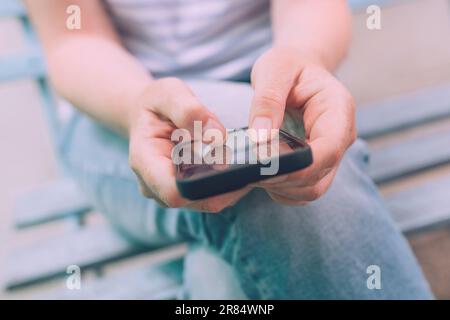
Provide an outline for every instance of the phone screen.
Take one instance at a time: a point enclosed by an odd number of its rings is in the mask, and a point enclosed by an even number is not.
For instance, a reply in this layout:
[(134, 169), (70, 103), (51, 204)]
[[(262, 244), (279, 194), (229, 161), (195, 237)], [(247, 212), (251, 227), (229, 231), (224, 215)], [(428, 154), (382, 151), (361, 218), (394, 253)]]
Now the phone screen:
[(190, 155), (184, 157), (185, 161), (177, 164), (177, 179), (189, 179), (211, 174), (222, 171), (225, 171), (237, 166), (246, 166), (258, 164), (267, 165), (272, 161), (274, 157), (279, 157), (306, 147), (305, 143), (299, 139), (281, 130), (279, 132), (278, 139), (274, 139), (269, 142), (261, 143), (256, 143), (249, 135), (247, 128), (228, 130), (226, 142), (222, 145), (206, 144), (198, 141), (184, 142), (184, 148), (180, 148), (181, 154), (185, 152)]

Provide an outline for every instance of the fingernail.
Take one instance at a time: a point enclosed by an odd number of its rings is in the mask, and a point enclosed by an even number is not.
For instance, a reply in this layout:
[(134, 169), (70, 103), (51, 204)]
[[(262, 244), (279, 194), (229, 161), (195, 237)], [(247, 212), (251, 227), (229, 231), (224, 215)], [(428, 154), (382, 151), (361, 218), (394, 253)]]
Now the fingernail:
[(272, 119), (271, 119), (267, 117), (257, 117), (253, 120), (251, 128), (255, 132), (257, 136), (252, 138), (258, 142), (267, 141), (271, 134), (272, 126)]
[(272, 129), (272, 121), (270, 118), (266, 117), (257, 117), (253, 120), (252, 127), (254, 129), (259, 130), (263, 129), (269, 131)]
[[(203, 141), (206, 142), (211, 142), (211, 140), (209, 136), (208, 139), (205, 139), (205, 134), (210, 130), (219, 130), (222, 134), (224, 130), (222, 125), (216, 120), (210, 117), (203, 128)], [(222, 139), (223, 143), (225, 141), (225, 137), (223, 136), (222, 135)], [(210, 135), (215, 136), (215, 134), (210, 133)]]
[(210, 129), (216, 129), (221, 130), (222, 128), (222, 127), (215, 119), (211, 118), (209, 118), (206, 123), (204, 127), (203, 128), (203, 132), (205, 132)]

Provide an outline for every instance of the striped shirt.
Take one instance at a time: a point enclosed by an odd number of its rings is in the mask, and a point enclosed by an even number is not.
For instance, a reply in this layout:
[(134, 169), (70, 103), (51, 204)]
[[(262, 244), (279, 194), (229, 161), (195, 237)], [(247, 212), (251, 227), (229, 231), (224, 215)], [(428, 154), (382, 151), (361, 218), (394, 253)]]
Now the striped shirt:
[(104, 0), (107, 9), (121, 37), (126, 48), (144, 64), (155, 77), (174, 76), (185, 78), (201, 78), (223, 80), (241, 80), (248, 79), (251, 68), (257, 57), (265, 51), (270, 45), (272, 39), (270, 24), (270, 0)]

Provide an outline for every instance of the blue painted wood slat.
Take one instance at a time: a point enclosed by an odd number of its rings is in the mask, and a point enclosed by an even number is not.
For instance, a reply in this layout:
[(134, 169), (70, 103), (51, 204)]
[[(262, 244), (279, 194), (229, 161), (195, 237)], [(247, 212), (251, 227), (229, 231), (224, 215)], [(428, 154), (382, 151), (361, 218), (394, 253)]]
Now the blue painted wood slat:
[(23, 195), (16, 199), (16, 205), (13, 212), (14, 225), (19, 229), (29, 227), (48, 222), (74, 216), (81, 216), (87, 213), (91, 210), (91, 206), (71, 179), (62, 179), (47, 184)]
[(418, 172), (422, 170), (432, 168), (450, 162), (450, 128), (442, 131), (423, 136), (404, 139), (398, 142), (371, 150), (371, 157), (369, 169), (370, 176), (378, 183), (383, 183)]
[(129, 257), (154, 249), (146, 246), (141, 246), (128, 241), (109, 226), (101, 225), (96, 225), (73, 231), (54, 238), (50, 238), (35, 242), (32, 246), (27, 247), (22, 250), (15, 250), (9, 257), (5, 269), (5, 275), (3, 285), (6, 289), (12, 289), (60, 276), (64, 275), (67, 266), (74, 264), (83, 269), (97, 267), (109, 262)]
[(34, 50), (24, 54), (20, 54), (12, 56), (2, 57), (0, 59), (0, 82), (5, 81), (9, 81), (24, 78), (29, 78), (34, 79), (44, 77), (46, 74), (46, 69), (41, 54), (38, 50)]
[(397, 193), (387, 196), (386, 200), (388, 207), (392, 213), (397, 224), (403, 232), (407, 233), (420, 230), (450, 222), (450, 176), (445, 176), (421, 185), (405, 189)]
[(368, 105), (359, 107), (357, 111), (357, 124), (359, 136), (363, 138), (371, 138), (401, 130), (401, 129), (410, 128), (418, 125), (445, 118), (450, 117), (450, 84), (443, 85), (407, 94), (384, 101), (380, 102), (376, 102)]
[(23, 5), (20, 1), (14, 0), (1, 0), (0, 3), (0, 17), (20, 17), (26, 15), (26, 11)]
[(151, 265), (144, 268), (135, 268), (95, 280), (87, 283), (83, 283), (82, 290), (58, 290), (50, 292), (45, 292), (36, 299), (80, 300), (78, 299), (97, 300), (109, 299), (116, 300), (130, 299), (145, 300), (170, 299), (176, 299), (180, 294), (182, 281), (183, 267), (183, 259), (176, 259), (178, 260), (169, 261), (156, 265)]

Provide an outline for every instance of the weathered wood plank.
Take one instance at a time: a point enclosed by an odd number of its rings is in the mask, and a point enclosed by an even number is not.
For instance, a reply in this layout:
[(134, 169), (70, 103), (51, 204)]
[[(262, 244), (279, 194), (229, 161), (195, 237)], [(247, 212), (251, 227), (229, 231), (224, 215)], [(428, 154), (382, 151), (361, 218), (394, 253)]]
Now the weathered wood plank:
[(359, 135), (363, 138), (371, 138), (400, 130), (447, 117), (450, 117), (450, 86), (449, 84), (417, 92), (408, 94), (382, 102), (378, 102), (365, 106), (360, 107), (357, 111), (357, 125)]
[(409, 188), (386, 197), (387, 204), (392, 213), (394, 218), (400, 229), (404, 232), (418, 231), (423, 228), (426, 228), (441, 224), (450, 222), (450, 176), (446, 176), (439, 179), (415, 187)]
[(78, 189), (74, 182), (69, 179), (62, 179), (45, 185), (21, 196), (16, 201), (16, 206), (13, 212), (14, 225), (18, 228), (24, 228), (72, 216), (82, 216), (91, 210), (91, 206)]
[(91, 300), (102, 300), (106, 299), (119, 300), (132, 299), (145, 300), (168, 299), (175, 299), (180, 295), (183, 270), (183, 259), (177, 259), (177, 260), (165, 262), (163, 264), (148, 266), (148, 267), (124, 271), (120, 273), (97, 279), (87, 282), (83, 281), (81, 290), (68, 290), (68, 289), (46, 292), (35, 298), (39, 299), (62, 300), (78, 300), (82, 299)]
[(59, 276), (64, 275), (66, 268), (70, 265), (78, 265), (81, 269), (96, 267), (100, 266), (106, 263), (136, 255), (152, 249), (152, 248), (135, 244), (128, 241), (114, 230), (105, 225), (96, 225), (73, 231), (69, 233), (39, 241), (34, 243), (28, 247), (12, 252), (7, 262), (4, 280), (4, 288), (11, 289), (45, 280)]
[(416, 137), (405, 139), (401, 141), (371, 150), (371, 158), (369, 172), (374, 181), (378, 183), (383, 183), (411, 174), (415, 173), (428, 168), (432, 168), (436, 166), (450, 162), (450, 129), (441, 132), (430, 134), (416, 138)]
[(14, 0), (1, 0), (0, 3), (0, 17), (18, 17), (26, 15), (26, 11), (23, 5), (20, 1)]
[(37, 50), (30, 51), (26, 53), (12, 56), (0, 57), (0, 81), (5, 81), (14, 80), (22, 78), (39, 78), (45, 76), (46, 70), (42, 56), (40, 52), (36, 49)]

